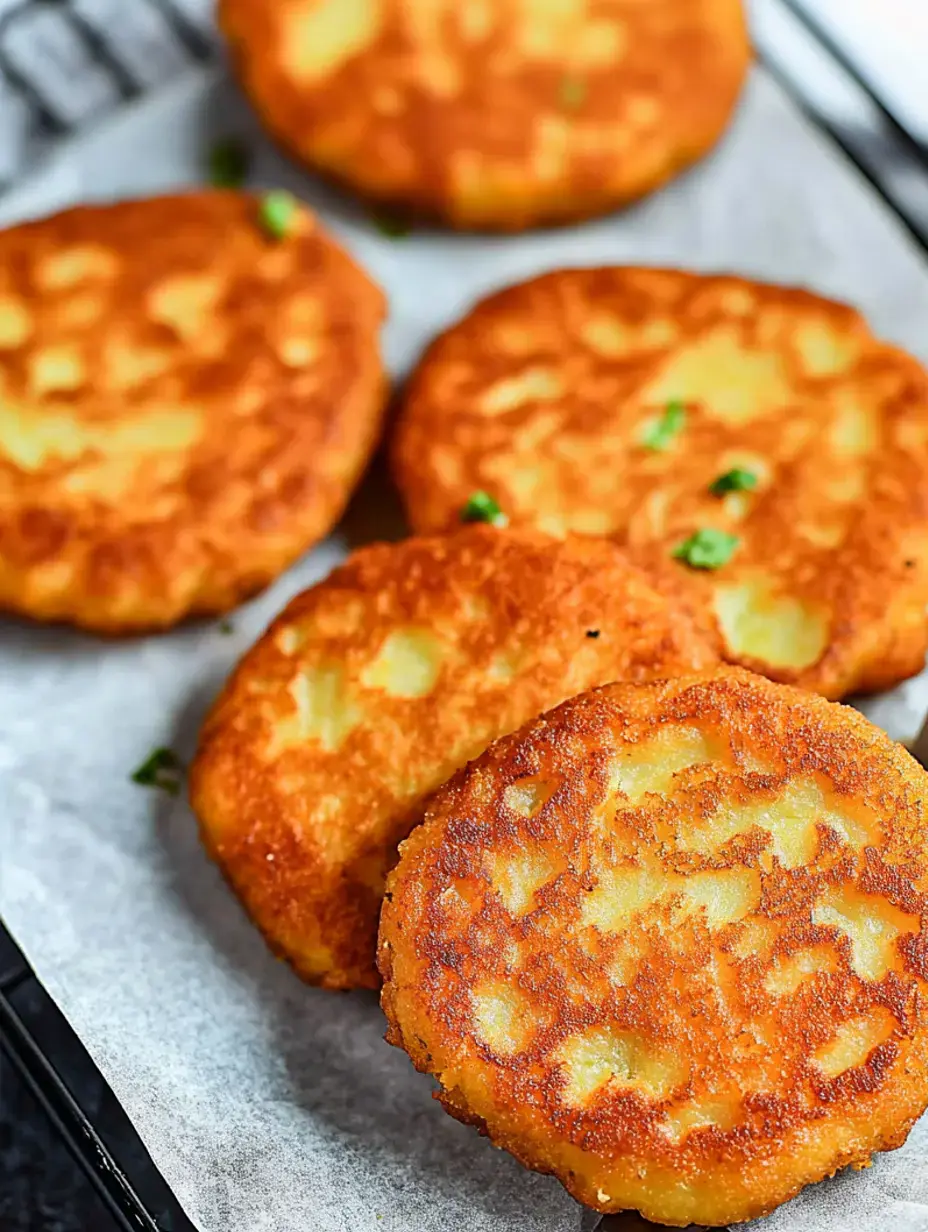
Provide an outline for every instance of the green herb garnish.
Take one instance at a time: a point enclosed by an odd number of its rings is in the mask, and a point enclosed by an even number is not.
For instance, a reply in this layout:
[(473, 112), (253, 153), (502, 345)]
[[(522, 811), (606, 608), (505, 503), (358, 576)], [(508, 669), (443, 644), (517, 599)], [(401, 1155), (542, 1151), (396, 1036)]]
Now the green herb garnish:
[(131, 780), (137, 784), (161, 789), (175, 796), (179, 794), (181, 780), (183, 773), (183, 765), (172, 750), (166, 747), (161, 747), (154, 750), (146, 760), (131, 774)]
[(582, 77), (567, 75), (561, 81), (559, 94), (561, 105), (567, 109), (574, 110), (582, 106), (588, 95), (588, 88), (587, 83)]
[(477, 491), (472, 494), (461, 511), (461, 521), (466, 523), (483, 522), (499, 527), (508, 526), (508, 518), (494, 498), (484, 491)]
[(277, 189), (265, 193), (260, 201), (259, 214), (262, 227), (273, 239), (284, 240), (292, 231), (294, 222), (297, 216), (298, 204), (292, 194), (285, 190)]
[(642, 443), (646, 448), (657, 451), (663, 451), (668, 448), (672, 440), (684, 427), (686, 419), (686, 411), (682, 402), (676, 401), (670, 401), (667, 405), (662, 415), (648, 424), (641, 438)]
[(210, 152), (208, 161), (209, 179), (214, 186), (219, 187), (235, 188), (241, 186), (247, 175), (250, 164), (250, 152), (244, 142), (235, 137), (228, 137), (217, 142)]
[(720, 496), (730, 492), (754, 490), (758, 483), (758, 477), (754, 472), (741, 468), (733, 468), (718, 477), (710, 486), (709, 490), (713, 495)]
[(373, 224), (384, 237), (392, 239), (401, 239), (409, 235), (411, 228), (407, 220), (399, 215), (384, 211), (378, 211), (371, 215)]
[(712, 528), (700, 528), (675, 548), (672, 554), (675, 559), (683, 560), (692, 568), (710, 570), (718, 569), (728, 563), (734, 554), (739, 544), (738, 537), (727, 532)]
[(226, 619), (222, 619), (218, 625), (219, 632), (224, 635), (232, 635), (235, 631), (234, 626), (230, 620)]

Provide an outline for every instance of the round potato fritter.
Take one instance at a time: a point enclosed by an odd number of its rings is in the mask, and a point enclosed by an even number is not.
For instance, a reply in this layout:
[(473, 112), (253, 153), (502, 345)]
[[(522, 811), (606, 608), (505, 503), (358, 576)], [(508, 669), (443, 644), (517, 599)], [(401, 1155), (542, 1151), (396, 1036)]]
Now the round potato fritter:
[(270, 131), (299, 158), (372, 199), (442, 218), (454, 226), (514, 230), (542, 223), (561, 222), (605, 211), (651, 190), (712, 148), (731, 116), (751, 57), (741, 0), (485, 0), (295, 0), (273, 5), (261, 0), (219, 0), (219, 16), (241, 82)]
[(191, 797), (207, 845), (273, 948), (291, 961), (303, 978), (332, 988), (377, 987), (376, 931), (386, 873), (395, 860), (396, 845), (409, 831), (420, 800), (495, 738), (582, 689), (616, 679), (643, 679), (718, 662), (682, 612), (676, 612), (612, 544), (590, 540), (558, 542), (532, 532), (505, 532), (477, 525), (452, 536), (364, 548), (323, 582), (296, 598), (240, 664), (205, 724), (191, 778)]
[(667, 682), (608, 686), (573, 699), (491, 747), (432, 797), (388, 881), (378, 950), (390, 1039), (441, 1083), (440, 1097), (451, 1115), (476, 1125), (532, 1169), (554, 1173), (577, 1199), (604, 1213), (633, 1208), (659, 1223), (720, 1225), (756, 1217), (844, 1165), (866, 1166), (872, 1152), (900, 1146), (928, 1099), (928, 776), (908, 754), (856, 712), (735, 668)]
[(386, 395), (377, 334), (386, 307), (380, 290), (319, 228), (311, 212), (294, 203), (287, 236), (275, 240), (262, 225), (260, 203), (241, 193), (203, 192), (73, 210), (0, 233), (0, 607), (41, 619), (66, 621), (111, 634), (167, 627), (186, 615), (221, 612), (262, 587), (334, 525), (374, 444)]
[(928, 375), (912, 357), (875, 339), (856, 311), (802, 291), (668, 270), (606, 268), (555, 272), (495, 294), (432, 345), (410, 383), (393, 444), (394, 468), (414, 529), (424, 533), (451, 526), (474, 489), (491, 493), (514, 524), (613, 537), (675, 589), (685, 586), (728, 661), (833, 697), (885, 688), (922, 669), (928, 635)]

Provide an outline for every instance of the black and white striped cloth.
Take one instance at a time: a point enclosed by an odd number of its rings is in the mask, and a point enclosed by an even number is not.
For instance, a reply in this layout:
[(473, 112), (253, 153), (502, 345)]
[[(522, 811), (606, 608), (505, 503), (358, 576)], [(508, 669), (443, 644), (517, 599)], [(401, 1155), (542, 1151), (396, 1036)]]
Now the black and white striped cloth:
[(49, 141), (71, 134), (115, 108), (168, 81), (190, 63), (209, 58), (215, 45), (211, 0), (0, 0), (0, 188), (12, 181)]

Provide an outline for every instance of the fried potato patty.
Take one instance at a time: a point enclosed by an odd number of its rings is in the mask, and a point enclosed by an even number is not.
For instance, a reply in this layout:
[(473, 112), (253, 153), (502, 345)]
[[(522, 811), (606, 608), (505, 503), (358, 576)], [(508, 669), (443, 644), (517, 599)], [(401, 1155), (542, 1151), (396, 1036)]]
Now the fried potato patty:
[(676, 612), (612, 544), (582, 539), (560, 543), (532, 532), (505, 532), (479, 525), (446, 537), (362, 548), (331, 576), (295, 599), (240, 664), (205, 724), (191, 779), (191, 797), (206, 844), (269, 942), (305, 979), (333, 988), (376, 987), (376, 932), (385, 876), (395, 860), (396, 844), (408, 833), (420, 799), (494, 739), (566, 697), (598, 683), (682, 672), (718, 661), (681, 612)]
[(432, 797), (388, 881), (378, 950), (390, 1039), (441, 1084), (440, 1098), (453, 1117), (476, 1125), (532, 1169), (554, 1173), (577, 1199), (604, 1213), (634, 1208), (658, 1223), (721, 1225), (758, 1216), (844, 1165), (866, 1166), (872, 1152), (900, 1146), (928, 1099), (928, 774), (902, 749), (855, 711), (740, 670), (729, 669), (668, 682), (608, 686), (573, 699), (492, 746)]
[(657, 571), (688, 587), (727, 660), (833, 697), (888, 687), (922, 668), (928, 637), (928, 376), (914, 358), (876, 340), (856, 311), (799, 290), (667, 270), (610, 268), (557, 271), (493, 295), (432, 344), (410, 384), (392, 448), (395, 472), (413, 526), (424, 534), (452, 525), (473, 489), (493, 494), (512, 521), (557, 534), (568, 531), (612, 536)]
[(75, 210), (0, 232), (0, 606), (35, 618), (70, 622), (109, 634), (164, 627), (191, 613), (219, 613), (266, 584), (335, 523), (374, 444), (386, 393), (377, 336), (385, 308), (381, 292), (322, 231), (309, 211), (294, 204), (283, 239), (267, 233), (258, 201), (238, 193), (198, 192)]
[(717, 141), (733, 110), (751, 58), (741, 0), (572, 0), (554, 4), (528, 0), (291, 0), (287, 5), (255, 0), (219, 0), (219, 17), (242, 85), (270, 131), (298, 157), (370, 198), (443, 218), (454, 226), (511, 230), (598, 213), (650, 191), (702, 155)]

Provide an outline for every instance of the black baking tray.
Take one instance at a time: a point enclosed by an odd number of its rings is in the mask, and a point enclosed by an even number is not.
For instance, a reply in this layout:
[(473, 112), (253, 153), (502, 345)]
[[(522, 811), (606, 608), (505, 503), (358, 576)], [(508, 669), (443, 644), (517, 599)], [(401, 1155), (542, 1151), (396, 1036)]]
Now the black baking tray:
[[(195, 1232), (99, 1070), (36, 976), (0, 919), (0, 1048), (26, 1088), (31, 1091), (80, 1166), (117, 1228), (130, 1232)], [(76, 128), (59, 99), (50, 95), (39, 64), (26, 62), (14, 52), (25, 24), (52, 17), (62, 24), (64, 41), (111, 78), (113, 105), (141, 96), (145, 87), (119, 59), (118, 40), (65, 0), (26, 0), (6, 12), (0, 23), (0, 82), (25, 105), (34, 135), (62, 136)], [(776, 76), (804, 115), (837, 144), (881, 197), (920, 248), (928, 255), (928, 231), (905, 203), (893, 199), (857, 137), (811, 109), (781, 65), (762, 55), (763, 64)], [(928, 153), (906, 132), (854, 68), (793, 0), (784, 0), (792, 14), (842, 68), (878, 114), (885, 138), (928, 178)], [(131, 0), (157, 9), (191, 62), (208, 60), (216, 47), (210, 32), (201, 29), (169, 0)]]
[(111, 1226), (129, 1232), (196, 1232), (153, 1163), (126, 1114), (81, 1043), (35, 975), (5, 927), (0, 922), (0, 1047), (17, 1077), (49, 1117), (55, 1132), (69, 1149), (111, 1217)]

